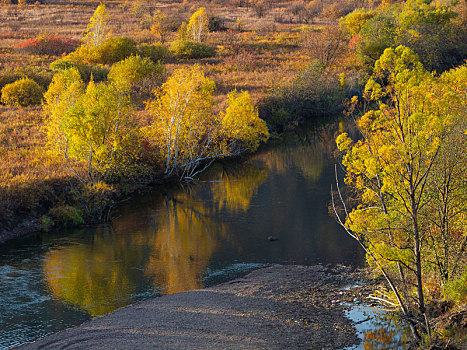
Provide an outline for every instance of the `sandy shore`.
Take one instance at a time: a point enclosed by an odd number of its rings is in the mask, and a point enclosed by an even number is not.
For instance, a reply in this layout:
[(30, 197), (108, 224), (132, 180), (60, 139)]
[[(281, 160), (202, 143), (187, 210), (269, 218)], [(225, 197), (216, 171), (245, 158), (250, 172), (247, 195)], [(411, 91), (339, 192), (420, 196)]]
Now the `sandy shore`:
[(17, 349), (217, 349), (341, 349), (359, 342), (353, 323), (344, 316), (345, 306), (337, 301), (352, 300), (357, 292), (340, 289), (344, 286), (360, 281), (363, 277), (363, 273), (344, 267), (328, 268), (321, 266), (308, 267), (298, 266), (276, 266), (257, 270), (241, 278), (214, 287), (175, 294), (147, 300), (118, 310), (108, 315), (92, 320), (81, 325), (43, 338), (33, 343), (24, 345)]

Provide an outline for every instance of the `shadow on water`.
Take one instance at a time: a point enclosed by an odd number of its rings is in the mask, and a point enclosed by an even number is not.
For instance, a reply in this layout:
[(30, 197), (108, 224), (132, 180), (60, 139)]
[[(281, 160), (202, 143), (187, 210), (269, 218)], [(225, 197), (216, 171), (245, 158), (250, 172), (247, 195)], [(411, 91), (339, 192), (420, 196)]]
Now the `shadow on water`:
[[(118, 308), (149, 297), (195, 289), (225, 281), (258, 267), (275, 263), (312, 265), (317, 263), (362, 266), (364, 258), (356, 243), (342, 231), (328, 212), (330, 186), (334, 178), (333, 168), (335, 161), (332, 156), (337, 124), (317, 129), (310, 128), (243, 160), (219, 162), (203, 175), (198, 184), (163, 191), (158, 189), (132, 199), (115, 210), (113, 224), (53, 232), (0, 247), (0, 348), (31, 341), (41, 336), (81, 323), (87, 319), (108, 313)], [(279, 239), (274, 242), (267, 241), (270, 235)]]

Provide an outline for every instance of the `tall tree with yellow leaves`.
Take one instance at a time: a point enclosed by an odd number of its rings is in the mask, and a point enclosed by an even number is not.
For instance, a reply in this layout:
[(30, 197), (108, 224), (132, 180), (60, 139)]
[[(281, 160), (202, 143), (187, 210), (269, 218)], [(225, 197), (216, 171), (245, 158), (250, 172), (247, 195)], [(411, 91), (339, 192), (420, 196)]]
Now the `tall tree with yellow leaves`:
[(423, 317), (428, 334), (430, 329), (426, 315), (424, 281), (426, 277), (426, 240), (429, 230), (430, 207), (433, 203), (434, 192), (430, 185), (435, 177), (441, 154), (446, 153), (447, 138), (454, 136), (466, 139), (453, 125), (462, 119), (455, 113), (463, 108), (452, 107), (465, 105), (465, 97), (459, 97), (444, 83), (425, 70), (414, 51), (400, 45), (397, 49), (387, 48), (375, 65), (373, 77), (368, 81), (365, 90), (366, 98), (379, 106), (361, 117), (357, 123), (364, 138), (354, 143), (345, 132), (337, 138), (338, 148), (344, 152), (343, 163), (346, 169), (346, 182), (357, 190), (359, 197), (359, 206), (350, 211), (343, 205), (345, 218), (341, 218), (334, 205), (338, 220), (351, 236), (359, 242), (365, 250), (370, 264), (380, 269), (388, 281), (396, 299), (404, 314), (411, 314), (411, 286), (415, 285), (417, 313)]
[(85, 36), (83, 40), (87, 46), (95, 47), (99, 47), (101, 45), (108, 35), (108, 31), (106, 27), (108, 19), (108, 15), (106, 11), (106, 4), (100, 4), (96, 9), (88, 24), (86, 31)]
[(191, 16), (187, 26), (187, 36), (194, 42), (200, 43), (200, 42), (204, 41), (209, 30), (209, 19), (206, 12), (205, 7), (201, 7)]
[(160, 152), (165, 161), (165, 171), (166, 177), (175, 174), (186, 180), (191, 180), (194, 176), (202, 171), (216, 159), (236, 155), (243, 152), (256, 150), (261, 142), (266, 141), (269, 136), (265, 122), (259, 118), (257, 112), (252, 103), (248, 93), (231, 93), (227, 102), (228, 106), (225, 112), (220, 115), (213, 113), (213, 100), (212, 96), (215, 86), (214, 82), (206, 77), (201, 67), (196, 65), (178, 70), (155, 92), (155, 99), (149, 102), (147, 108), (153, 119), (152, 124), (144, 129), (144, 133), (150, 141)]

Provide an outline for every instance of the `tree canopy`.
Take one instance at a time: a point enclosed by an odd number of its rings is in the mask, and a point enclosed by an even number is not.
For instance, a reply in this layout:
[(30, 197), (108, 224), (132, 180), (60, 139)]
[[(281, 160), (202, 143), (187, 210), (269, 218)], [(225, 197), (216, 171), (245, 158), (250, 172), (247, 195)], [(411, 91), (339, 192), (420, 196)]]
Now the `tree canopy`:
[[(466, 231), (465, 174), (459, 173), (465, 158), (466, 134), (465, 114), (467, 102), (462, 78), (465, 73), (465, 67), (449, 72), (449, 84), (445, 76), (437, 77), (425, 70), (418, 57), (410, 48), (400, 46), (395, 49), (387, 48), (375, 64), (373, 76), (366, 83), (365, 94), (368, 101), (376, 103), (376, 107), (361, 116), (357, 122), (363, 138), (354, 143), (345, 132), (336, 139), (340, 150), (344, 151), (343, 164), (346, 170), (346, 182), (358, 192), (359, 204), (351, 210), (345, 210), (345, 222), (339, 218), (341, 223), (353, 237), (359, 241), (365, 249), (370, 264), (380, 269), (388, 280), (399, 304), (405, 313), (409, 312), (410, 306), (411, 283), (416, 286), (417, 306), (420, 314), (426, 315), (424, 281), (431, 278), (445, 281), (459, 277), (459, 261), (465, 258)], [(460, 145), (460, 149), (452, 148), (452, 143)]]

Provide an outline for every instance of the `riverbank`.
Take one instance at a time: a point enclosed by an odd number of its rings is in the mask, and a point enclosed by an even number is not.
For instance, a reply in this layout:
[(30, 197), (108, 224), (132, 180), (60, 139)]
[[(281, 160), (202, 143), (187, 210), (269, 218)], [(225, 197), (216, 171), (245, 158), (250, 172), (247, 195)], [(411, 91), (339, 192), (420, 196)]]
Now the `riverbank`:
[(349, 307), (345, 302), (351, 302), (360, 294), (365, 295), (369, 285), (350, 289), (344, 287), (362, 282), (367, 278), (363, 271), (341, 266), (330, 268), (319, 265), (309, 267), (301, 266), (277, 266), (256, 270), (241, 278), (213, 287), (154, 298), (125, 307), (105, 316), (94, 319), (81, 325), (43, 338), (33, 343), (18, 347), (17, 349), (154, 349), (341, 349), (360, 343), (354, 325), (344, 314)]

